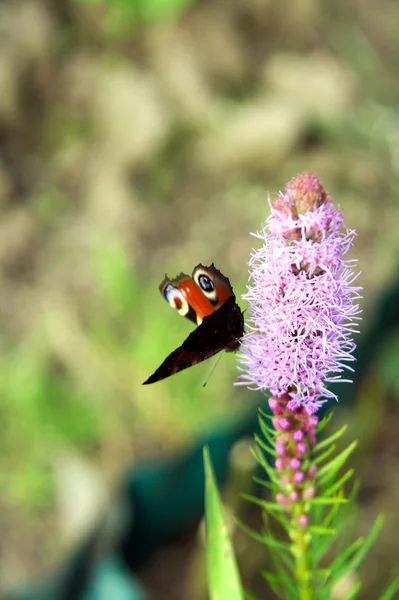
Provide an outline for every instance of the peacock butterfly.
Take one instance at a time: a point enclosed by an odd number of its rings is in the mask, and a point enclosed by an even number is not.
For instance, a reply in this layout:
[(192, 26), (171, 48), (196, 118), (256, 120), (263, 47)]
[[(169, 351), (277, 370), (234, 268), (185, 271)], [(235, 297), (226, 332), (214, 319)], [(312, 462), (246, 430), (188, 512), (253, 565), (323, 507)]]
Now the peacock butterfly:
[(209, 358), (223, 350), (230, 352), (237, 350), (244, 333), (244, 318), (240, 308), (236, 302), (234, 293), (228, 278), (223, 275), (213, 264), (206, 268), (199, 263), (194, 269), (191, 277), (183, 273), (173, 279), (169, 279), (166, 275), (159, 287), (161, 293), (170, 305), (182, 315), (196, 323), (198, 327), (189, 335), (180, 347), (175, 350), (167, 357), (156, 371), (143, 383), (145, 385), (157, 382)]

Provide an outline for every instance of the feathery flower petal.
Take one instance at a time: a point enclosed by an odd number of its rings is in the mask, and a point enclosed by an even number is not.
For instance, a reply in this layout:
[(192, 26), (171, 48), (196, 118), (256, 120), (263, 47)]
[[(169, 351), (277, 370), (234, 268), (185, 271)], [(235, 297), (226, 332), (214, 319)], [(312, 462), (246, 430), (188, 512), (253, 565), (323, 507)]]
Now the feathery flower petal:
[[(309, 415), (314, 412), (328, 399), (337, 397), (327, 387), (329, 382), (348, 381), (342, 377), (345, 370), (352, 370), (348, 364), (353, 360), (355, 345), (351, 335), (357, 331), (360, 310), (357, 302), (361, 288), (355, 286), (354, 261), (345, 260), (344, 256), (352, 244), (356, 232), (346, 227), (341, 211), (333, 203), (331, 198), (324, 190), (316, 175), (305, 173), (294, 178), (271, 206), (271, 213), (260, 233), (254, 235), (262, 241), (261, 248), (253, 251), (249, 264), (251, 283), (244, 298), (249, 302), (249, 335), (243, 340), (239, 359), (242, 365), (238, 383), (248, 385), (251, 389), (270, 390), (276, 400), (288, 395), (287, 410), (304, 407)], [(279, 429), (287, 430), (287, 418), (279, 418)], [(278, 411), (272, 410), (277, 417)]]

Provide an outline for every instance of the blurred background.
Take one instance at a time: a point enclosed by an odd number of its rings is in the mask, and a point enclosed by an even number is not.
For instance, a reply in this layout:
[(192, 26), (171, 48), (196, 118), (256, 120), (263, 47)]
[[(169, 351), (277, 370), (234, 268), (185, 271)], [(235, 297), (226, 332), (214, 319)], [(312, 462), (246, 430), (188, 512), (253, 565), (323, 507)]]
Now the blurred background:
[(260, 397), (235, 387), (235, 357), (224, 355), (206, 388), (202, 387), (212, 363), (205, 363), (150, 387), (140, 385), (191, 330), (191, 324), (169, 309), (157, 289), (164, 274), (190, 273), (196, 264), (214, 262), (230, 279), (238, 296), (246, 290), (248, 260), (254, 241), (249, 232), (259, 230), (269, 213), (267, 193), (276, 194), (297, 172), (314, 171), (343, 210), (347, 223), (359, 233), (352, 255), (358, 257), (364, 289), (362, 334), (372, 339), (364, 353), (370, 359), (359, 384), (344, 392), (352, 397), (336, 409), (336, 423), (349, 422), (351, 437), (361, 440), (354, 462), (362, 481), (359, 528), (365, 532), (379, 512), (386, 513), (387, 523), (370, 556), (365, 598), (375, 598), (397, 563), (399, 516), (398, 364), (399, 136), (399, 5), (394, 1), (318, 0), (139, 0), (11, 0), (0, 3), (0, 420), (0, 589), (4, 591), (51, 572), (104, 511), (120, 478), (141, 460), (181, 454), (195, 440), (222, 422), (234, 422), (260, 402)]

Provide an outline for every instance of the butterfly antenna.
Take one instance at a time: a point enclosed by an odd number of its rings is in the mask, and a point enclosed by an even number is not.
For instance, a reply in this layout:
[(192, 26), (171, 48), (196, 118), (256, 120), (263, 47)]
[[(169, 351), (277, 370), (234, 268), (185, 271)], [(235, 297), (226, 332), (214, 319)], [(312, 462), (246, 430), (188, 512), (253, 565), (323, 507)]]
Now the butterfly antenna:
[(212, 375), (216, 368), (222, 356), (222, 353), (220, 353), (213, 365), (205, 381), (202, 386), (204, 388), (205, 388)]
[(256, 331), (252, 331), (245, 333), (242, 337), (241, 339), (246, 339), (250, 337), (256, 333)]

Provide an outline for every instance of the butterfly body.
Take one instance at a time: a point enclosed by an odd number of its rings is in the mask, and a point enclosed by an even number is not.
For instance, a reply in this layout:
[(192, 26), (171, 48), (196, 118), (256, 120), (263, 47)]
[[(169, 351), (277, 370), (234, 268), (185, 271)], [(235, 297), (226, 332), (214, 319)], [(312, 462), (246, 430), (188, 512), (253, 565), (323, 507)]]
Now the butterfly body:
[(161, 293), (172, 307), (176, 309), (181, 315), (198, 324), (197, 328), (190, 334), (180, 347), (170, 354), (155, 372), (143, 384), (150, 384), (163, 379), (207, 359), (223, 350), (230, 352), (237, 350), (244, 332), (244, 321), (242, 312), (236, 302), (234, 293), (228, 279), (211, 264), (210, 268), (199, 265), (194, 269), (192, 277), (182, 273), (174, 279), (170, 279), (166, 276), (160, 286)]

